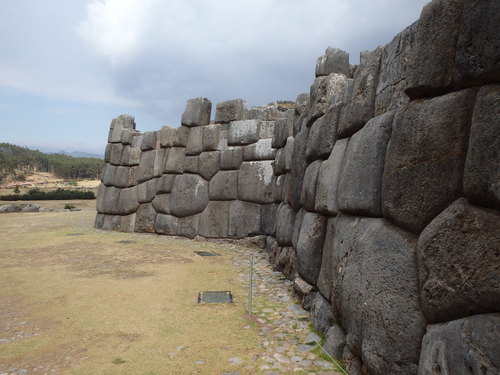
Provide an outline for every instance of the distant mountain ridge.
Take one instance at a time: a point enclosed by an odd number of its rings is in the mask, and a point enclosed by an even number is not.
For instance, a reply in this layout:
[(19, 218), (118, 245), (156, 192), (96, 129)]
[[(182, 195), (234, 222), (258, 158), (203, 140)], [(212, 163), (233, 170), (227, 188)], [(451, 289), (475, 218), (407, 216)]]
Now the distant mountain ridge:
[(103, 156), (98, 154), (89, 153), (80, 151), (68, 152), (63, 150), (56, 153), (73, 157), (96, 158), (101, 159), (103, 159)]

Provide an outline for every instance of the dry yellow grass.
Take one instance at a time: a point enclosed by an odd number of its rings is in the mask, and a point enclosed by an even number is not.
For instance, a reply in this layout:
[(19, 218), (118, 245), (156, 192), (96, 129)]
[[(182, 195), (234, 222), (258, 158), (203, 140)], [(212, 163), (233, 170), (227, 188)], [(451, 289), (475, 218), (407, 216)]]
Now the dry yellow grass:
[[(260, 374), (251, 358), (260, 351), (256, 330), (243, 328), (252, 324), (246, 316), (246, 289), (237, 276), (239, 271), (227, 261), (237, 245), (224, 245), (157, 236), (98, 231), (92, 228), (94, 217), (93, 201), (73, 202), (75, 206), (84, 208), (81, 212), (39, 213), (16, 213), (0, 215), (0, 359), (0, 373), (27, 368), (29, 373), (88, 374), (219, 374), (225, 371), (238, 371), (242, 374)], [(202, 290), (233, 290), (235, 304), (197, 304), (197, 293)], [(222, 257), (201, 258), (193, 250), (217, 251)], [(234, 356), (240, 358), (244, 364), (234, 366), (227, 361)], [(45, 207), (55, 205), (39, 202)]]

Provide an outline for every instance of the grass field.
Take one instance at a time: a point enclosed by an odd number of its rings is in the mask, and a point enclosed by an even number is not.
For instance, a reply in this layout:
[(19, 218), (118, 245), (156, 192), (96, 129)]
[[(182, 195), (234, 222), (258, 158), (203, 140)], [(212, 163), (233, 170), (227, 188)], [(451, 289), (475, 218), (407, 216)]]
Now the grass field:
[[(70, 203), (82, 209), (78, 212), (0, 214), (0, 373), (31, 374), (217, 374), (236, 370), (243, 374), (259, 374), (251, 358), (260, 351), (256, 330), (247, 327), (253, 324), (246, 316), (246, 288), (238, 278), (239, 270), (226, 259), (239, 249), (237, 245), (197, 242), (161, 236), (105, 232), (93, 229), (95, 201), (39, 202), (42, 207), (53, 207)], [(204, 290), (232, 290), (235, 304), (197, 304), (197, 293)], [(194, 250), (216, 251), (221, 257), (204, 258), (194, 254)], [(231, 364), (227, 361), (234, 356), (240, 358), (243, 364)]]

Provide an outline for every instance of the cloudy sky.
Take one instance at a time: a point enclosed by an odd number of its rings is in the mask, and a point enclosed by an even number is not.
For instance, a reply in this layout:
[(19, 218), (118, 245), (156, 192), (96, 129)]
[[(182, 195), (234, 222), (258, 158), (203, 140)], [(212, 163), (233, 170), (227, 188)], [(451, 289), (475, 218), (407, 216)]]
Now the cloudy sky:
[(301, 92), (307, 92), (314, 79), (315, 61), (329, 45), (349, 51), (351, 63), (358, 63), (360, 51), (373, 49), (390, 41), (394, 35), (416, 20), (426, 0), (89, 0), (0, 0), (0, 141), (51, 151), (81, 151), (102, 154), (106, 143), (108, 127), (112, 118), (125, 113), (134, 115), (139, 131), (158, 130), (164, 125), (178, 126), (187, 99), (201, 96), (208, 97), (214, 105), (223, 100), (242, 98), (250, 105), (260, 105), (276, 100), (294, 100)]

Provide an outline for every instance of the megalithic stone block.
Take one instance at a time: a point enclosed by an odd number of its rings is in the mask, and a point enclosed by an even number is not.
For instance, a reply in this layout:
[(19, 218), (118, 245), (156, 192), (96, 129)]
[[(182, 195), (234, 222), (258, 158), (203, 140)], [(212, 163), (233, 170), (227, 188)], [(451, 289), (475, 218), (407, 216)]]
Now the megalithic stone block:
[(175, 128), (168, 126), (163, 126), (159, 132), (160, 146), (165, 148), (166, 147), (173, 147), (174, 145), (174, 141), (176, 130)]
[(228, 123), (232, 121), (243, 120), (246, 116), (246, 102), (240, 99), (236, 99), (218, 103), (216, 107), (216, 111), (215, 120), (216, 123)]
[(228, 238), (229, 215), (230, 201), (210, 201), (205, 210), (200, 214), (199, 225), (199, 234), (205, 237), (212, 238)]
[(319, 275), (321, 267), (323, 245), (326, 226), (326, 217), (320, 214), (306, 212), (303, 219), (298, 240), (297, 247), (298, 271), (302, 278), (312, 285), (316, 285), (317, 279)]
[(261, 205), (253, 203), (250, 203), (236, 200), (230, 202), (228, 236), (235, 238), (243, 238), (248, 236), (261, 234)]
[(238, 181), (238, 198), (245, 201), (263, 204), (273, 203), (275, 199), (275, 185), (276, 177), (273, 172), (272, 161), (252, 161), (250, 162), (244, 162), (239, 170)]
[(206, 207), (208, 203), (208, 182), (200, 176), (192, 174), (184, 174), (176, 177), (170, 200), (171, 214), (180, 217), (188, 216), (202, 212)]
[(116, 118), (112, 120), (111, 124), (108, 138), (108, 142), (112, 143), (116, 143), (121, 142), (122, 132), (125, 129), (135, 129), (136, 124), (133, 116), (127, 115), (121, 115)]
[(200, 97), (199, 98), (189, 99), (187, 102), (186, 107), (181, 120), (182, 125), (188, 126), (190, 127), (203, 125), (207, 125), (210, 123), (210, 119), (212, 104), (210, 100), (206, 98)]
[(349, 76), (349, 54), (346, 52), (334, 47), (328, 47), (323, 55), (318, 58), (316, 66), (316, 77), (320, 76), (324, 76), (328, 75), (332, 73), (340, 73)]

